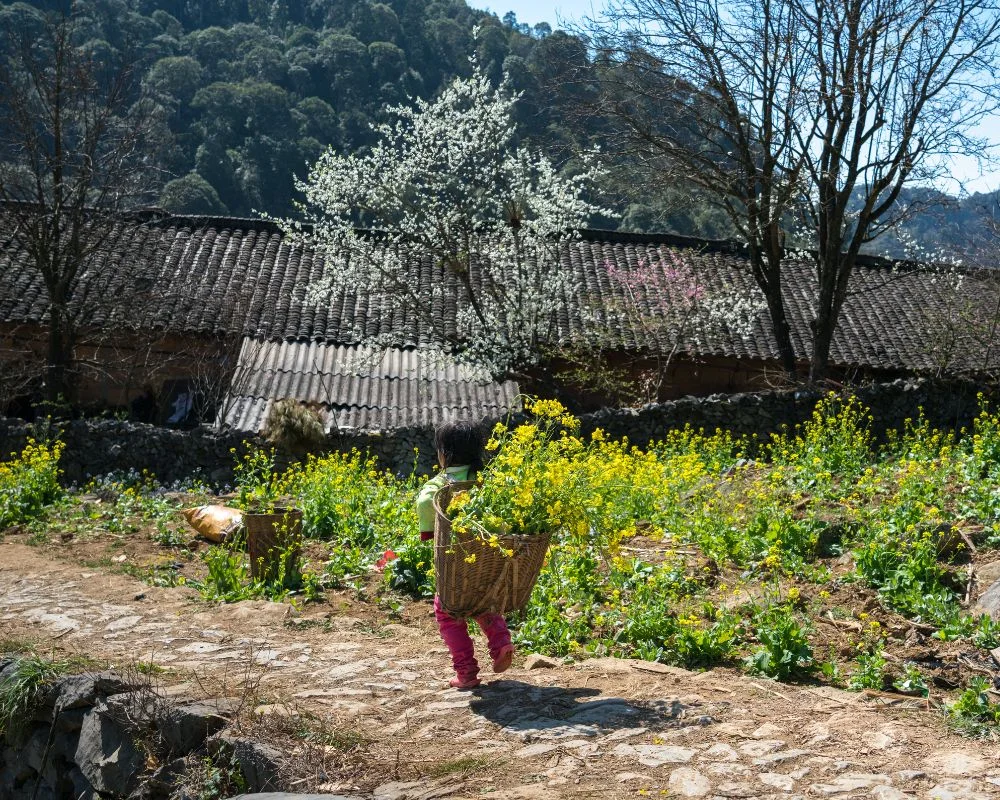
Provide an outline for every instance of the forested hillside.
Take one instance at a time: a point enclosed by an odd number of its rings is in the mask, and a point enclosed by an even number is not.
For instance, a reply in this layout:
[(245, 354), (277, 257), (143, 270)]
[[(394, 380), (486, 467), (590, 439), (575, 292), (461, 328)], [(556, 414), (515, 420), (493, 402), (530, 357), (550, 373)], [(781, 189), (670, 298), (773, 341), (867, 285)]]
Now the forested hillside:
[[(471, 56), (497, 81), (504, 73), (524, 96), (517, 106), (521, 134), (572, 170), (573, 153), (603, 141), (598, 123), (570, 119), (567, 113), (588, 90), (585, 82), (559, 80), (573, 65), (587, 65), (588, 53), (583, 41), (543, 23), (530, 28), (509, 14), (502, 18), (469, 7), (461, 0), (80, 0), (72, 3), (81, 38), (97, 56), (129, 54), (143, 75), (143, 85), (156, 104), (158, 191), (149, 200), (171, 211), (246, 216), (261, 211), (279, 215), (292, 211), (293, 181), (329, 145), (346, 152), (364, 149), (372, 140), (371, 124), (380, 120), (384, 108), (415, 96), (431, 97), (453, 76), (469, 74)], [(709, 238), (733, 235), (723, 215), (685, 187), (632, 177), (627, 163), (607, 174), (602, 201), (615, 214), (593, 224), (636, 230), (663, 230)], [(931, 248), (957, 246), (979, 236), (989, 198), (980, 197), (920, 216), (908, 228), (913, 238)], [(0, 4), (0, 30), (25, 32), (43, 24), (42, 13), (64, 7), (60, 0)], [(873, 249), (903, 256), (907, 248), (895, 240), (881, 243)]]

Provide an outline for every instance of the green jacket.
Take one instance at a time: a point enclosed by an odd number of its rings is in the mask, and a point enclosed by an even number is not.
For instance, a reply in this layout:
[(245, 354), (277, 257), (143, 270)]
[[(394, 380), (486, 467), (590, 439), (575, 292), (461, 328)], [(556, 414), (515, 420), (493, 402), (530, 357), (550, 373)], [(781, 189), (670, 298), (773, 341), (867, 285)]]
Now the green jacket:
[(433, 504), (433, 499), (439, 490), (450, 483), (468, 480), (470, 465), (454, 465), (446, 468), (433, 478), (426, 482), (418, 494), (416, 501), (419, 528), (420, 534), (433, 533), (434, 529), (435, 515)]

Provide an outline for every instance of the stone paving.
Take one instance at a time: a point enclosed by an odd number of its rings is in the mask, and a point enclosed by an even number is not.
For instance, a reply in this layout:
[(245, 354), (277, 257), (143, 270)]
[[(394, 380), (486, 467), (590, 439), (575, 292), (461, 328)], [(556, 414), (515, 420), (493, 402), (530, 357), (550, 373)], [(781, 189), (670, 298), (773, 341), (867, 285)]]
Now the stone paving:
[[(608, 797), (656, 796), (742, 798), (808, 797), (946, 800), (1000, 798), (1000, 747), (949, 735), (935, 714), (872, 707), (862, 696), (822, 687), (795, 687), (752, 680), (727, 672), (691, 673), (659, 665), (604, 659), (542, 669), (514, 669), (469, 694), (445, 688), (447, 657), (442, 645), (419, 628), (389, 624), (374, 631), (355, 618), (334, 616), (320, 620), (293, 616), (290, 606), (251, 601), (209, 610), (191, 603), (181, 590), (152, 589), (131, 579), (52, 562), (32, 571), (11, 569), (0, 556), (0, 635), (31, 634), (69, 649), (117, 661), (149, 661), (203, 678), (236, 679), (251, 664), (263, 671), (262, 685), (280, 690), (282, 701), (335, 715), (388, 740), (427, 745), (429, 752), (448, 741), (450, 753), (495, 754), (511, 766), (509, 777), (489, 786), (491, 797), (556, 798), (596, 794)], [(480, 796), (484, 790), (473, 781), (395, 781), (361, 792), (374, 800), (409, 800)], [(98, 599), (113, 590), (123, 599), (113, 603)], [(194, 687), (190, 682), (170, 688), (173, 693)]]

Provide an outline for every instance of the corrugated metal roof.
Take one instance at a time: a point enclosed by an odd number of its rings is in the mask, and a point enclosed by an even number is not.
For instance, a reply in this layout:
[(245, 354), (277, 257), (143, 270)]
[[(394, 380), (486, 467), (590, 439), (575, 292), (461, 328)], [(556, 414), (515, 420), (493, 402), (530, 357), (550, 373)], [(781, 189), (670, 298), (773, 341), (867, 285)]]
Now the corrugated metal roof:
[(244, 338), (230, 393), (221, 409), (224, 424), (241, 431), (261, 431), (273, 402), (290, 397), (322, 411), (329, 430), (344, 429), (371, 431), (440, 423), (446, 420), (500, 416), (517, 406), (518, 386), (514, 381), (494, 382), (464, 366), (440, 363), (437, 359), (415, 349), (390, 348), (384, 350), (309, 342), (274, 342)]

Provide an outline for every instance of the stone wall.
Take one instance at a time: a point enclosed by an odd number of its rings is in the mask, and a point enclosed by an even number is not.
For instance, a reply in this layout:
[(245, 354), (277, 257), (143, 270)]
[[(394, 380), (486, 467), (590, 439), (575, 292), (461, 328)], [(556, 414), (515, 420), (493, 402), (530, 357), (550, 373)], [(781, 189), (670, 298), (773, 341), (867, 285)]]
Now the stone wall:
[[(238, 699), (188, 700), (164, 697), (142, 681), (130, 680), (117, 673), (106, 671), (66, 676), (44, 689), (29, 709), (28, 715), (0, 732), (0, 798), (7, 800), (165, 800), (174, 796), (207, 755), (241, 774), (243, 784), (252, 792), (283, 789), (281, 774), (282, 755), (269, 745), (241, 738), (228, 727), (239, 706)], [(17, 680), (18, 659), (0, 660), (0, 689)]]
[[(113, 471), (148, 470), (166, 484), (198, 476), (214, 485), (224, 486), (232, 483), (233, 448), (240, 448), (245, 441), (262, 443), (243, 434), (202, 429), (181, 431), (116, 420), (76, 420), (58, 424), (58, 433), (66, 444), (62, 465), (67, 483), (80, 484), (88, 478)], [(661, 438), (666, 431), (687, 425), (712, 431), (718, 428), (763, 437), (808, 419), (822, 393), (803, 389), (689, 398), (634, 409), (608, 409), (583, 416), (581, 421), (584, 434), (599, 426), (616, 439), (624, 436), (639, 446)], [(942, 382), (924, 379), (910, 379), (860, 387), (852, 390), (871, 411), (877, 436), (915, 417), (921, 407), (932, 425), (950, 428), (968, 426), (977, 412), (979, 387), (969, 382)], [(339, 435), (330, 439), (331, 450), (368, 450), (381, 464), (399, 474), (408, 474), (415, 465), (420, 473), (433, 470), (432, 430), (418, 427), (381, 434)], [(5, 455), (22, 448), (27, 438), (38, 431), (22, 420), (0, 418), (0, 453)]]
[[(667, 430), (682, 428), (686, 425), (711, 432), (717, 429), (727, 430), (737, 435), (756, 435), (762, 438), (807, 421), (825, 392), (801, 389), (725, 395), (719, 394), (701, 398), (690, 397), (636, 409), (602, 410), (583, 417), (581, 427), (586, 434), (599, 426), (613, 438), (627, 437), (631, 442), (641, 445), (660, 439)], [(990, 395), (990, 390), (971, 382), (922, 379), (901, 379), (892, 382), (855, 387), (850, 390), (871, 412), (873, 434), (882, 439), (887, 430), (900, 430), (906, 420), (916, 418), (921, 409), (932, 426), (955, 430), (969, 426), (979, 411), (979, 392)]]

